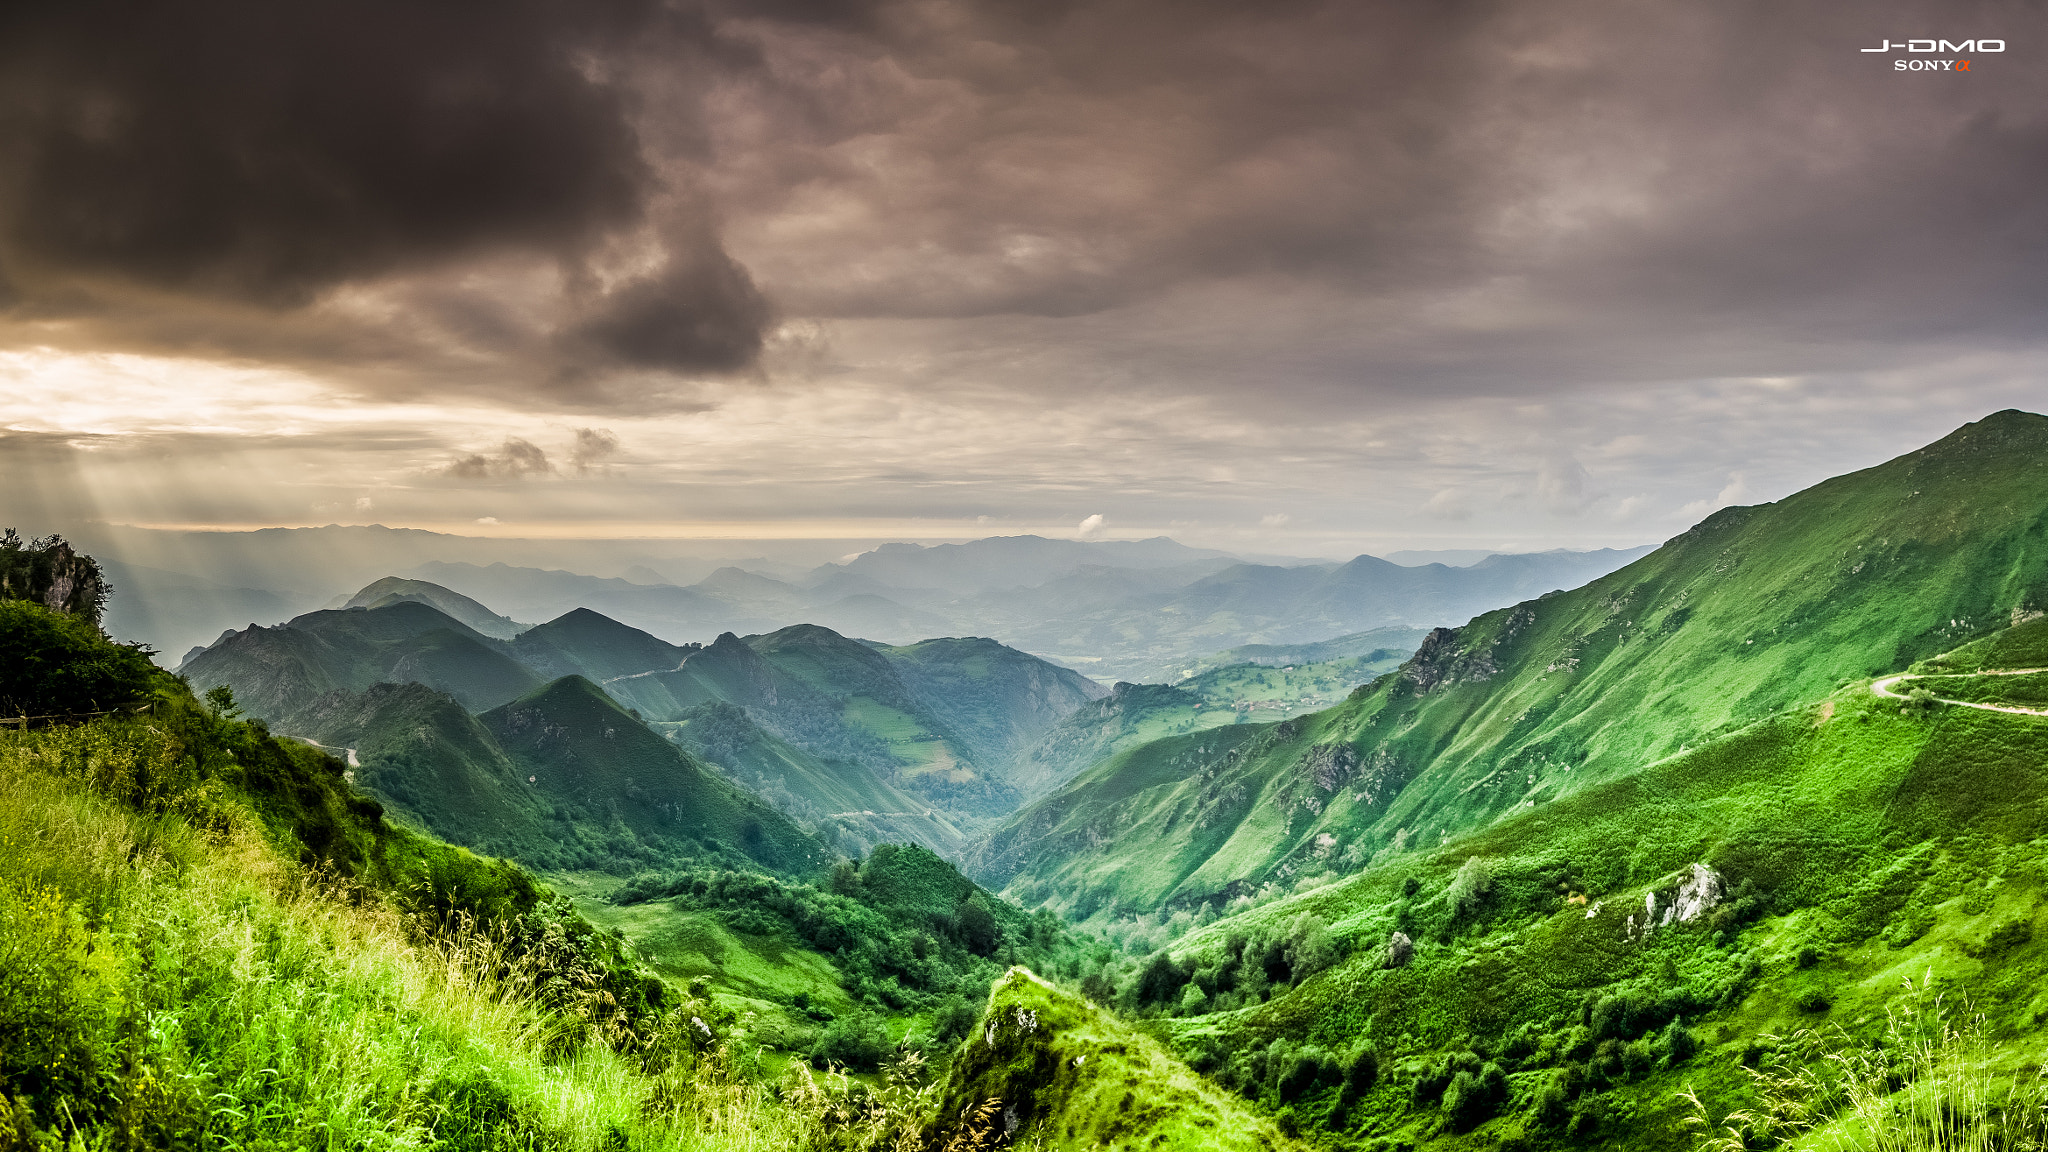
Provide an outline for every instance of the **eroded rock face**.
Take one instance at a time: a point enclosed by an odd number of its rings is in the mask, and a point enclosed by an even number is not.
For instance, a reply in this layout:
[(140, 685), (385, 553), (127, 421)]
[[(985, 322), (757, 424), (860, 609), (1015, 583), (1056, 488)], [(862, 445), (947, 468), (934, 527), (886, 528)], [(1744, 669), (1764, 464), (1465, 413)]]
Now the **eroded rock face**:
[(1712, 869), (1700, 863), (1690, 865), (1690, 877), (1681, 883), (1666, 914), (1665, 923), (1670, 923), (1672, 918), (1682, 922), (1694, 920), (1718, 906), (1725, 898), (1726, 886), (1722, 877)]
[(1387, 947), (1386, 968), (1400, 968), (1408, 964), (1412, 959), (1414, 947), (1412, 939), (1404, 933), (1397, 930), (1391, 934)]
[(1727, 888), (1724, 878), (1710, 867), (1694, 862), (1676, 882), (1664, 885), (1645, 894), (1643, 911), (1630, 914), (1624, 926), (1624, 934), (1629, 939), (1640, 939), (1658, 928), (1697, 920), (1720, 905), (1725, 900)]
[(30, 600), (54, 611), (82, 615), (97, 625), (110, 590), (93, 558), (77, 552), (59, 537), (24, 541), (9, 528), (0, 539), (0, 598)]

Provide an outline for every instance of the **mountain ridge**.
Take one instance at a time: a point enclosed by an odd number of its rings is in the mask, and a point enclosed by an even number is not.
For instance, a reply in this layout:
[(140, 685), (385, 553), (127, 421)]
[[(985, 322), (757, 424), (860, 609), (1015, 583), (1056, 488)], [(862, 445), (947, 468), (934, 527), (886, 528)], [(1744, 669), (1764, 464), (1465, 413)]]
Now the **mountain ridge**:
[[(1080, 903), (1156, 907), (1168, 901), (1213, 901), (1272, 879), (1290, 882), (1480, 828), (1517, 808), (1546, 803), (1802, 699), (1822, 697), (1844, 679), (1883, 672), (1951, 647), (2048, 597), (2048, 471), (2041, 468), (2048, 418), (2005, 411), (1886, 463), (1823, 482), (1771, 505), (1724, 509), (1630, 565), (1576, 589), (1485, 613), (1460, 628), (1435, 630), (1406, 665), (1331, 710), (1262, 727), (1258, 737), (1203, 751), (1201, 734), (1128, 750), (970, 844), (967, 870), (993, 887), (1022, 882)], [(1144, 842), (1147, 861), (1118, 879), (1114, 843)]]

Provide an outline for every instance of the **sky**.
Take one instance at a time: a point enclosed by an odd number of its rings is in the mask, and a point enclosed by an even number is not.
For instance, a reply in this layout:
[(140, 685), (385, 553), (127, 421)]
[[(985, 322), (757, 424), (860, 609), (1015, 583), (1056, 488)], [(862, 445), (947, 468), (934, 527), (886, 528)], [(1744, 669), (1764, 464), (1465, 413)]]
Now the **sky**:
[(1662, 541), (1719, 506), (1765, 501), (1907, 451), (2000, 408), (2048, 409), (2048, 16), (2041, 3), (1563, 0), (1385, 2), (606, 0), (80, 3), (0, 11), (0, 519), (35, 534), (93, 521), (181, 529), (377, 523), (479, 536), (942, 540), (1028, 532), (1099, 540), (1157, 535), (1247, 552), (1336, 557), (1401, 548), (1580, 548)]

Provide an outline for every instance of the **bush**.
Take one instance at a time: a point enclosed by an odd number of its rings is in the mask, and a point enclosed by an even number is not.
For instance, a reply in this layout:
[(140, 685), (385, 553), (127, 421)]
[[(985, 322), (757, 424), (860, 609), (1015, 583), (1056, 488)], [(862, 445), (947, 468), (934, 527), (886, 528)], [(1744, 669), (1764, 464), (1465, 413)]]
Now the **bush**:
[(857, 1008), (832, 1021), (826, 1028), (810, 1055), (812, 1062), (821, 1065), (838, 1065), (860, 1071), (873, 1071), (891, 1054), (895, 1046), (882, 1020), (870, 1012)]
[(1364, 1096), (1373, 1086), (1379, 1076), (1379, 1063), (1377, 1051), (1371, 1045), (1362, 1045), (1351, 1053), (1344, 1063), (1343, 1072), (1344, 1096), (1354, 1099)]
[(1303, 1046), (1278, 1061), (1279, 1066), (1275, 1079), (1275, 1088), (1283, 1103), (1292, 1103), (1324, 1086), (1337, 1083), (1340, 1079), (1340, 1073), (1333, 1059), (1323, 1050), (1314, 1046)]
[(108, 711), (150, 698), (160, 674), (142, 645), (119, 645), (108, 639), (88, 620), (17, 600), (0, 600), (0, 716), (61, 716)]
[(976, 1012), (963, 995), (954, 994), (942, 1001), (935, 1013), (932, 1029), (932, 1039), (938, 1043), (950, 1043), (966, 1037), (976, 1024)]
[(1462, 918), (1477, 911), (1492, 890), (1495, 862), (1489, 858), (1475, 855), (1468, 858), (1451, 881), (1448, 892), (1454, 916)]
[(1686, 1062), (1697, 1052), (1699, 1045), (1696, 1037), (1680, 1022), (1674, 1021), (1664, 1036), (1663, 1045), (1664, 1060), (1669, 1065), (1675, 1065)]

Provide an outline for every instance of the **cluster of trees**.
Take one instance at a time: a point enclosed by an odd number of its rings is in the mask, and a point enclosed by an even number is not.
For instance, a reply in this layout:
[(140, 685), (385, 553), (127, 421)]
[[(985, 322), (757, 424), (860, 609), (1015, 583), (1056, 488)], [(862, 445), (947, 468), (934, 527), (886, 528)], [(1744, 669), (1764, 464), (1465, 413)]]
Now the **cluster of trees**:
[(1080, 944), (1054, 915), (1044, 910), (1030, 916), (963, 879), (954, 867), (919, 846), (883, 844), (864, 861), (840, 860), (820, 884), (784, 881), (755, 872), (713, 867), (638, 876), (614, 892), (612, 900), (623, 905), (670, 898), (679, 909), (711, 911), (738, 933), (783, 936), (831, 957), (849, 994), (864, 1007), (838, 1015), (798, 1005), (827, 1024), (814, 1055), (855, 1068), (871, 1067), (891, 1050), (875, 1008), (931, 1014), (933, 1042), (946, 1042), (965, 1035), (990, 984), (1008, 964), (1023, 964), (1046, 973), (1074, 969)]
[(1290, 919), (1252, 930), (1233, 929), (1226, 937), (1221, 955), (1213, 958), (1191, 957), (1177, 960), (1165, 949), (1153, 953), (1119, 990), (1106, 972), (1092, 973), (1082, 980), (1081, 992), (1100, 1003), (1113, 1003), (1133, 1014), (1152, 1012), (1188, 1016), (1260, 1003), (1340, 961), (1344, 951), (1320, 918), (1305, 912)]
[(1349, 1113), (1381, 1079), (1380, 1053), (1371, 1044), (1360, 1044), (1340, 1053), (1312, 1043), (1300, 1043), (1281, 1036), (1263, 1047), (1252, 1046), (1230, 1053), (1212, 1039), (1190, 1056), (1190, 1065), (1224, 1087), (1282, 1114), (1283, 1124), (1294, 1129), (1319, 1121), (1330, 1127), (1341, 1128)]
[(24, 541), (13, 528), (0, 533), (0, 718), (70, 719), (142, 704), (153, 696), (159, 675), (145, 646), (115, 644), (101, 633), (98, 623), (110, 591), (93, 559), (75, 552), (58, 536)]

